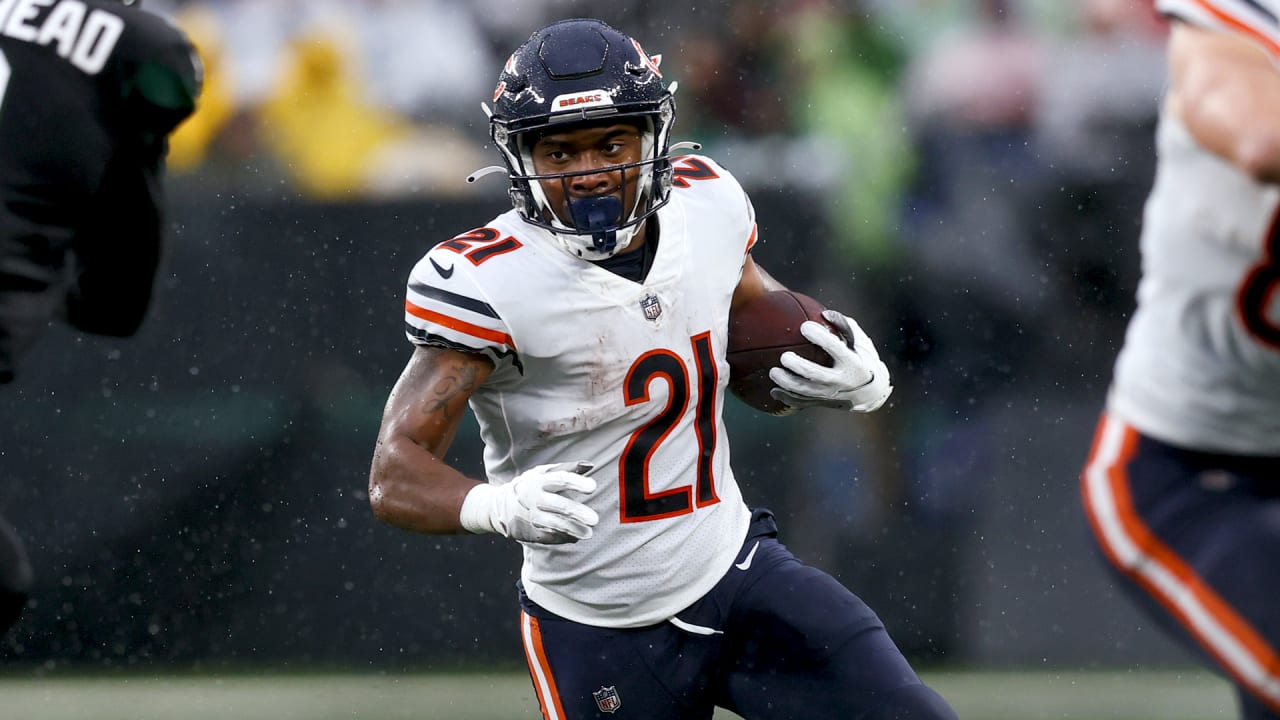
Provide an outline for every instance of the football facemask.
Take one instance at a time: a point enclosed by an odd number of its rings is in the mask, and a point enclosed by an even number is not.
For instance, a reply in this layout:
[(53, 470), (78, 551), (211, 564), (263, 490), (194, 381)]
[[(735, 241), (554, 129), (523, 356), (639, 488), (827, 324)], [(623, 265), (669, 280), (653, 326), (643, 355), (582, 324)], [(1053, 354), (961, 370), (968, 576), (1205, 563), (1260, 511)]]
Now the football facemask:
[[(647, 158), (636, 162), (562, 173), (542, 174), (512, 174), (511, 200), (526, 221), (552, 231), (571, 253), (593, 260), (613, 255), (628, 247), (642, 222), (664, 204), (669, 193), (670, 172), (661, 180), (666, 186), (661, 188), (662, 202), (652, 203), (655, 163), (670, 163), (666, 157), (654, 157), (653, 131), (642, 131), (641, 154)], [(575, 179), (600, 174), (610, 175), (618, 179), (612, 194), (595, 197), (574, 197), (569, 188)], [(522, 170), (534, 167), (531, 154), (523, 141), (518, 141), (522, 151), (514, 165)], [(566, 199), (564, 208), (554, 208), (543, 183), (559, 184), (559, 197)]]

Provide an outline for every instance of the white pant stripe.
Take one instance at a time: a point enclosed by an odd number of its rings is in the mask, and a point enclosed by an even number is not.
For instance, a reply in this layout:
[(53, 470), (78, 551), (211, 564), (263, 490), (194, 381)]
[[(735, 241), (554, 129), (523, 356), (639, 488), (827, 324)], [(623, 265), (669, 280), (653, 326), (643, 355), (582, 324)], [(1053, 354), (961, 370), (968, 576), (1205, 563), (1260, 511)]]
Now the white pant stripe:
[(1187, 583), (1150, 548), (1142, 548), (1142, 538), (1134, 536), (1130, 526), (1142, 523), (1140, 518), (1129, 507), (1123, 507), (1110, 482), (1108, 471), (1121, 461), (1127, 427), (1122, 423), (1109, 417), (1104, 419), (1096, 451), (1085, 471), (1085, 493), (1088, 509), (1099, 529), (1102, 543), (1118, 562), (1120, 569), (1145, 581), (1163, 605), (1174, 609), (1190, 632), (1227, 666), (1234, 676), (1273, 703), (1280, 705), (1280, 677), (1269, 673), (1266, 665), (1247, 648), (1213, 612), (1195, 586)]
[(557, 710), (556, 699), (552, 693), (547, 675), (547, 670), (540, 660), (539, 648), (536, 647), (533, 635), (531, 617), (528, 613), (521, 611), (521, 632), (527, 659), (534, 680), (535, 688), (541, 705), (546, 715), (546, 720), (562, 720)]

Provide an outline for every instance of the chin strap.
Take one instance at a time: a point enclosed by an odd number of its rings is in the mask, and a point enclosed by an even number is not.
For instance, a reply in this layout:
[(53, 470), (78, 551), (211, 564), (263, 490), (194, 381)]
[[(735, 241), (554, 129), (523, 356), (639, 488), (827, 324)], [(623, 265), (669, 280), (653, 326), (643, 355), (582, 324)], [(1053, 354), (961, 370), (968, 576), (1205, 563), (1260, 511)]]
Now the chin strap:
[(601, 253), (611, 253), (617, 245), (617, 232), (621, 209), (621, 201), (615, 196), (607, 196), (586, 198), (568, 201), (569, 208), (574, 224), (577, 229), (591, 232), (595, 250)]

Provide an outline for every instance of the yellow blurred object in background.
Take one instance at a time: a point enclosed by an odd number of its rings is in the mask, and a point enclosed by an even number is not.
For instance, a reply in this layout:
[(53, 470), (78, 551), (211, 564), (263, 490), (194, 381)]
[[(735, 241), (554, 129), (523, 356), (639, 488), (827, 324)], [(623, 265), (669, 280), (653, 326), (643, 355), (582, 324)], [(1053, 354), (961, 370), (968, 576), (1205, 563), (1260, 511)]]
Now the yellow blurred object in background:
[(332, 199), (363, 192), (371, 160), (385, 144), (399, 141), (412, 133), (412, 125), (393, 112), (375, 107), (362, 97), (351, 68), (352, 53), (346, 52), (336, 38), (314, 34), (298, 38), (291, 46), (288, 65), (281, 81), (262, 109), (262, 135), (265, 146), (274, 154), (301, 192), (315, 198)]
[(171, 135), (168, 163), (171, 172), (179, 173), (192, 171), (204, 162), (213, 143), (234, 113), (234, 106), (222, 59), (223, 40), (221, 23), (210, 9), (200, 5), (190, 5), (174, 19), (176, 24), (187, 33), (196, 49), (204, 68), (204, 81), (202, 93), (195, 112)]

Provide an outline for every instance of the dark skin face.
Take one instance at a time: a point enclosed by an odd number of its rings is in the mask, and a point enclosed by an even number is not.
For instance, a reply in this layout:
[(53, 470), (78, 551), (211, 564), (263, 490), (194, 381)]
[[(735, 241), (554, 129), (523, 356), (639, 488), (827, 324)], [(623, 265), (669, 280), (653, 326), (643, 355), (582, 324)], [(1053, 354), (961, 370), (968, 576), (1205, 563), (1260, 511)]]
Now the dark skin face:
[[(558, 218), (571, 226), (567, 200), (612, 195), (620, 198), (623, 208), (632, 208), (636, 200), (640, 168), (624, 170), (588, 172), (643, 160), (642, 136), (640, 130), (629, 122), (586, 124), (576, 124), (563, 130), (542, 135), (532, 147), (533, 171), (538, 175), (574, 172), (585, 173), (565, 179), (540, 180), (540, 185)], [(643, 246), (644, 229), (643, 224), (637, 229), (636, 240), (622, 252), (631, 252)]]

